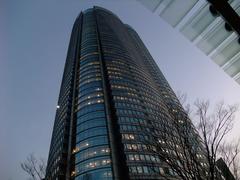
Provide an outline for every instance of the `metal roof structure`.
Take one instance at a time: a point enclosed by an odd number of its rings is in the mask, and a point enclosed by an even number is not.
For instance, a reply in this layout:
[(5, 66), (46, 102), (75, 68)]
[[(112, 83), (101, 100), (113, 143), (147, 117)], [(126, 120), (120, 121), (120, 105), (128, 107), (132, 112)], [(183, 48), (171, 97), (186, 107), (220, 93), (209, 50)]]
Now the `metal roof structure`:
[(239, 84), (240, 84), (240, 16), (239, 18), (240, 10), (240, 0), (167, 0), (136, 0), (139, 2), (155, 14), (158, 14), (160, 17), (174, 28), (181, 32), (184, 36), (200, 49), (208, 56)]

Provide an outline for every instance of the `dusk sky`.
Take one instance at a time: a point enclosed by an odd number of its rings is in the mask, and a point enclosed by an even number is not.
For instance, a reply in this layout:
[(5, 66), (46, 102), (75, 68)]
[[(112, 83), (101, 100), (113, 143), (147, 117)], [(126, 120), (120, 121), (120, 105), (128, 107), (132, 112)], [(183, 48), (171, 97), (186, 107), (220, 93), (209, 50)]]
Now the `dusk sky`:
[[(30, 153), (34, 153), (38, 157), (42, 157), (47, 160), (56, 107), (71, 30), (75, 19), (81, 11), (96, 5), (106, 8), (116, 14), (123, 22), (128, 24), (134, 28), (142, 39), (168, 81), (175, 92), (179, 91), (187, 93), (190, 103), (198, 98), (209, 99), (213, 104), (222, 100), (229, 104), (240, 103), (240, 86), (221, 69), (176, 30), (172, 28), (158, 16), (152, 13), (135, 0), (97, 0), (93, 1), (89, 0), (41, 0), (37, 1), (29, 0), (0, 0), (0, 116), (0, 180), (23, 180), (27, 179), (26, 174), (20, 169), (20, 162), (23, 162)], [(239, 126), (240, 128), (240, 116), (239, 113), (231, 137), (237, 138), (240, 137)]]

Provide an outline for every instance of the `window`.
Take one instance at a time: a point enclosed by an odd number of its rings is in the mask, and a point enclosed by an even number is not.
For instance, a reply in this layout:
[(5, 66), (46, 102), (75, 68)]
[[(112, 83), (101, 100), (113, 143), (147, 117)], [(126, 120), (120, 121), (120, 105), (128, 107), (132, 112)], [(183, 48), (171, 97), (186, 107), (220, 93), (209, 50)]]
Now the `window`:
[(101, 156), (101, 157), (104, 156), (109, 156), (110, 151), (109, 147), (105, 146), (99, 146), (101, 147), (97, 147), (89, 148), (78, 153), (77, 153), (75, 157), (76, 157), (76, 163), (78, 163), (85, 160), (96, 157)]
[(80, 151), (87, 148), (95, 146), (108, 144), (108, 141), (106, 136), (100, 136), (96, 137), (90, 138), (81, 142), (76, 145), (77, 149), (78, 147)]

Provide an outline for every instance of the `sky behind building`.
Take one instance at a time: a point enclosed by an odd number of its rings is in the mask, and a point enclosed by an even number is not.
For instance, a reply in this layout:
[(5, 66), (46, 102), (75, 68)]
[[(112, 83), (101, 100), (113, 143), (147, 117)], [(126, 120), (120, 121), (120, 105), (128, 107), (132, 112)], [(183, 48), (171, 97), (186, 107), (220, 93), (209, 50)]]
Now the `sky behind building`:
[[(108, 9), (117, 15), (123, 22), (128, 24), (136, 30), (145, 44), (173, 89), (176, 91), (186, 92), (190, 101), (199, 98), (210, 99), (213, 103), (224, 99), (226, 103), (236, 103), (240, 102), (240, 86), (178, 32), (169, 26), (156, 15), (153, 14), (140, 4), (135, 1), (124, 0), (120, 1), (114, 0), (91, 1), (75, 0), (69, 1), (65, 0), (39, 1), (24, 0), (20, 1), (8, 0), (0, 0), (0, 28), (0, 36), (1, 40), (0, 47), (0, 81), (1, 85), (0, 92), (0, 119), (1, 123), (0, 130), (0, 179), (7, 180), (22, 180), (27, 179), (25, 174), (20, 168), (20, 162), (25, 160), (28, 154), (33, 152), (38, 156), (47, 158), (55, 113), (57, 100), (59, 94), (60, 84), (72, 27), (75, 19), (81, 11), (86, 9), (95, 5), (101, 6)], [(233, 132), (233, 137), (240, 136), (238, 129), (240, 126), (240, 120), (237, 120)]]

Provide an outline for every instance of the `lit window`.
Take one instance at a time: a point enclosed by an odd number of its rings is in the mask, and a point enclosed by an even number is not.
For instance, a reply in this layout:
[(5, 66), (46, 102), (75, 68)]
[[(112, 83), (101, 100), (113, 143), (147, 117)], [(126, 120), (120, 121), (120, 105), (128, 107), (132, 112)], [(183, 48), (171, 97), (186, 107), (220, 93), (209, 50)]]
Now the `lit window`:
[(74, 171), (72, 171), (71, 174), (71, 176), (75, 176), (76, 172)]
[(162, 170), (164, 169), (160, 167), (159, 169), (161, 174), (165, 174), (164, 170)]
[(79, 147), (75, 147), (77, 148), (74, 148), (72, 152), (73, 154), (78, 152), (79, 151)]
[(137, 169), (138, 173), (143, 173), (142, 167), (140, 166), (138, 166)]

